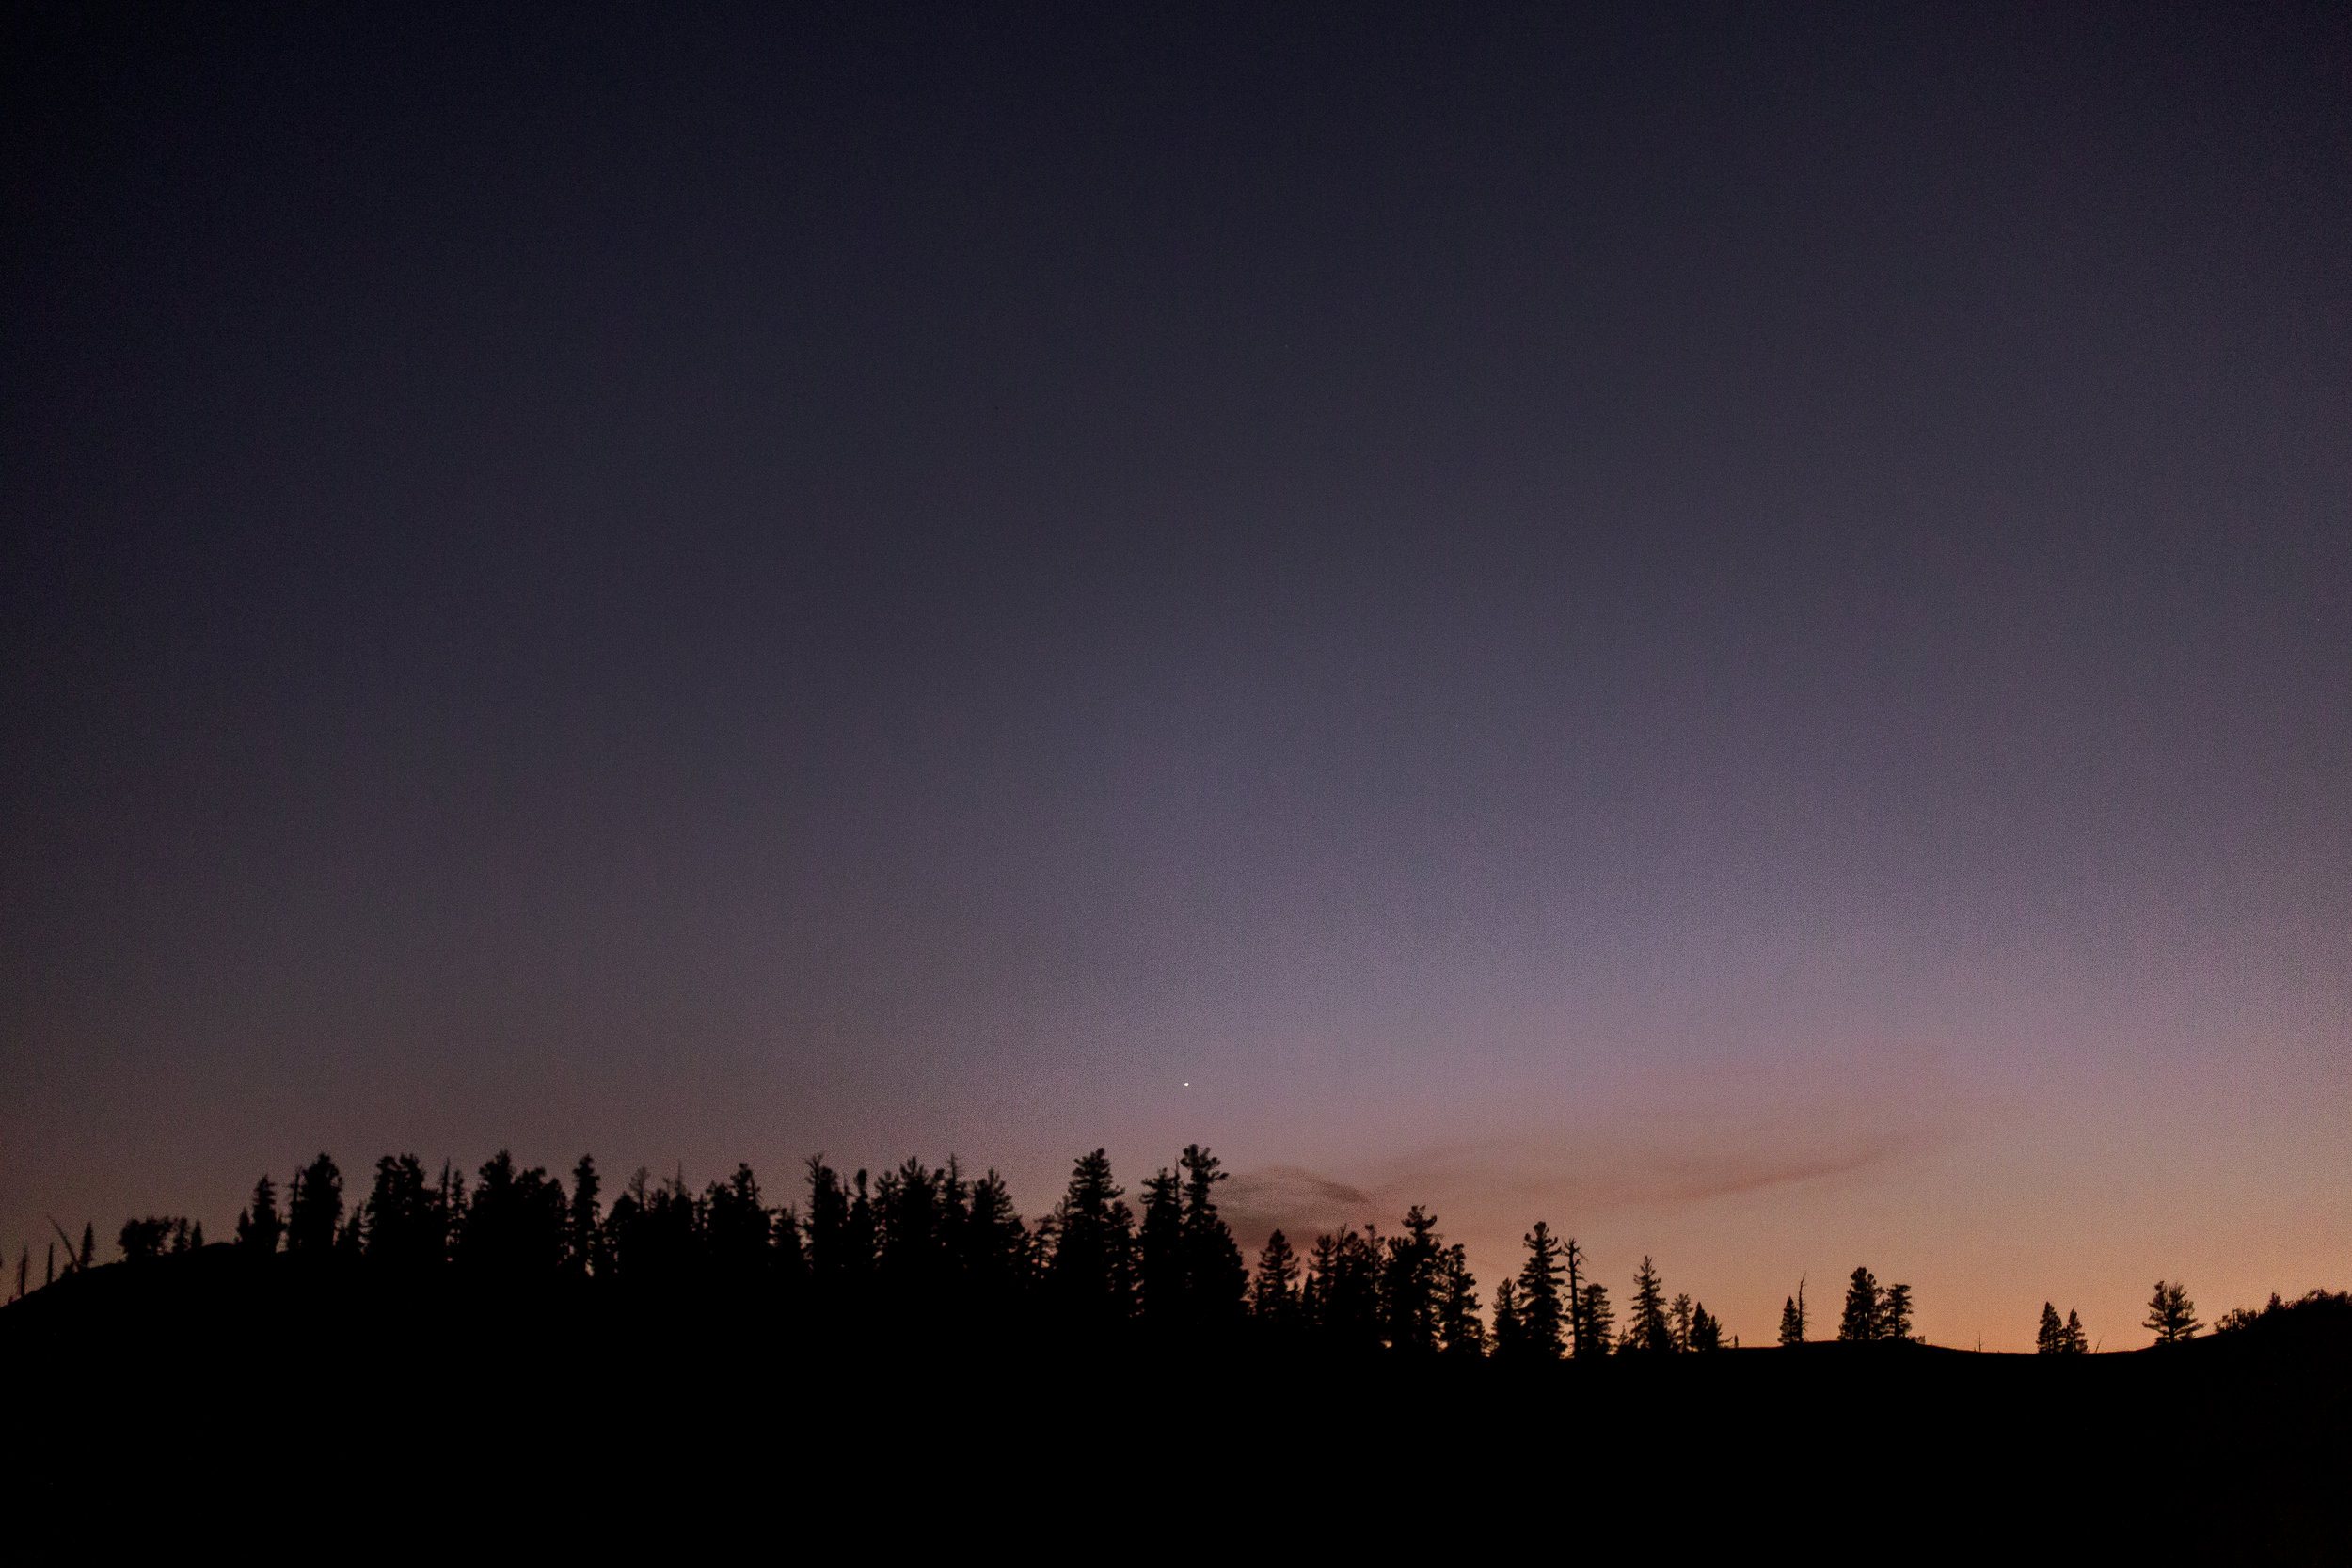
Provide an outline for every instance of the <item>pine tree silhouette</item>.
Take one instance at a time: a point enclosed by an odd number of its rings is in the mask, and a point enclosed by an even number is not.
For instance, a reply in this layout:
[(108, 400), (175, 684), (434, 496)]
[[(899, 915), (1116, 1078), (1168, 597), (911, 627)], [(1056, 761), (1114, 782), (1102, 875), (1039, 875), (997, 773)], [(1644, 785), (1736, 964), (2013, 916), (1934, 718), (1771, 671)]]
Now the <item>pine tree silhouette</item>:
[(1164, 1336), (1175, 1333), (1185, 1318), (1184, 1235), (1181, 1180), (1174, 1172), (1163, 1167), (1142, 1184), (1143, 1206), (1136, 1242), (1136, 1270), (1139, 1317), (1152, 1329)]
[(2144, 1325), (2154, 1332), (2156, 1345), (2182, 1344), (2194, 1337), (2201, 1325), (2196, 1318), (2194, 1307), (2182, 1284), (2158, 1280), (2155, 1286)]
[(1500, 1362), (1514, 1363), (1528, 1359), (1528, 1343), (1523, 1321), (1519, 1312), (1515, 1282), (1506, 1278), (1496, 1285), (1493, 1311), (1492, 1345), (1494, 1357)]
[(576, 1275), (595, 1272), (601, 1215), (599, 1199), (600, 1181), (591, 1154), (583, 1153), (576, 1164), (568, 1205), (564, 1266)]
[(1593, 1354), (1581, 1307), (1583, 1285), (1581, 1271), (1585, 1259), (1576, 1239), (1571, 1235), (1562, 1247), (1562, 1260), (1565, 1267), (1567, 1290), (1565, 1299), (1570, 1354), (1578, 1358)]
[(1605, 1285), (1597, 1281), (1585, 1284), (1580, 1298), (1579, 1307), (1589, 1355), (1601, 1356), (1612, 1354), (1614, 1315)]
[(2062, 1350), (2067, 1354), (2087, 1354), (2089, 1349), (2087, 1338), (2075, 1310), (2070, 1309), (2063, 1333)]
[(1446, 1247), (1440, 1255), (1438, 1269), (1439, 1310), (1438, 1327), (1440, 1352), (1448, 1356), (1474, 1357), (1486, 1353), (1486, 1336), (1480, 1320), (1476, 1283), (1468, 1266), (1465, 1245), (1457, 1243)]
[(2046, 1300), (2040, 1318), (2036, 1339), (2036, 1353), (2044, 1354), (2060, 1354), (2065, 1350), (2065, 1330), (2053, 1304)]
[(1880, 1338), (1882, 1296), (1874, 1277), (1866, 1267), (1857, 1267), (1851, 1275), (1837, 1337), (1840, 1341), (1870, 1341)]
[(1055, 1212), (1056, 1235), (1049, 1277), (1057, 1301), (1073, 1323), (1100, 1327), (1126, 1321), (1134, 1309), (1134, 1218), (1114, 1180), (1105, 1150), (1099, 1148), (1076, 1161), (1067, 1191)]
[(94, 1223), (87, 1221), (75, 1267), (77, 1273), (86, 1273), (95, 1265), (95, 1243)]
[(1178, 1162), (1184, 1174), (1182, 1239), (1187, 1316), (1196, 1326), (1227, 1327), (1240, 1319), (1248, 1276), (1239, 1249), (1215, 1203), (1215, 1183), (1227, 1179), (1218, 1160), (1203, 1146), (1196, 1144), (1186, 1146)]
[(308, 1166), (297, 1171), (291, 1188), (285, 1234), (288, 1252), (325, 1253), (332, 1248), (338, 1237), (344, 1206), (340, 1171), (331, 1157), (323, 1152)]
[(1720, 1321), (1700, 1303), (1694, 1305), (1685, 1346), (1687, 1350), (1698, 1353), (1713, 1352), (1722, 1348), (1722, 1326)]
[(1416, 1204), (1406, 1216), (1404, 1233), (1389, 1239), (1381, 1271), (1381, 1333), (1391, 1347), (1411, 1354), (1432, 1354), (1438, 1349), (1439, 1307), (1438, 1275), (1440, 1249), (1434, 1218)]
[(1674, 1329), (1660, 1275), (1651, 1259), (1645, 1255), (1634, 1279), (1621, 1350), (1639, 1353), (1670, 1354), (1677, 1349)]
[(1893, 1283), (1884, 1288), (1881, 1297), (1878, 1318), (1878, 1338), (1884, 1340), (1906, 1341), (1913, 1339), (1911, 1288), (1905, 1283)]
[(246, 1251), (270, 1255), (278, 1249), (284, 1227), (277, 1203), (275, 1185), (265, 1173), (258, 1181), (249, 1206), (240, 1214), (236, 1229), (237, 1244)]
[(1300, 1306), (1297, 1286), (1300, 1271), (1295, 1252), (1280, 1229), (1273, 1230), (1260, 1255), (1248, 1299), (1252, 1317), (1276, 1327), (1290, 1328), (1298, 1321)]
[(1517, 1281), (1518, 1308), (1521, 1323), (1525, 1354), (1536, 1359), (1558, 1360), (1565, 1344), (1563, 1332), (1565, 1316), (1560, 1295), (1561, 1281), (1565, 1272), (1559, 1244), (1545, 1222), (1539, 1220), (1522, 1239), (1529, 1255), (1522, 1264)]

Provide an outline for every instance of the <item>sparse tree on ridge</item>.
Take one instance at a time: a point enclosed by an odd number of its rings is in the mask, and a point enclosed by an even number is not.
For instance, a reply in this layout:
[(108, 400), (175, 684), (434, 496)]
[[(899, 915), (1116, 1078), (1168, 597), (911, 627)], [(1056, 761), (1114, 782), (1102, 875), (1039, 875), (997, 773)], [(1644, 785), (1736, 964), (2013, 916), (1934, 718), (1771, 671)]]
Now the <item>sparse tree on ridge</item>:
[(1799, 1345), (1806, 1341), (1809, 1316), (1804, 1298), (1805, 1279), (1801, 1276), (1800, 1286), (1795, 1295), (1786, 1299), (1779, 1325), (1778, 1343), (1784, 1347)]
[(1628, 1305), (1628, 1320), (1619, 1347), (1622, 1352), (1672, 1353), (1677, 1348), (1661, 1277), (1651, 1258), (1645, 1256), (1635, 1276), (1632, 1294)]
[(2063, 1333), (2063, 1351), (2067, 1354), (2087, 1354), (2089, 1350), (2087, 1336), (2074, 1310), (2070, 1308)]
[(2040, 1319), (2036, 1338), (2036, 1353), (2045, 1354), (2062, 1354), (2065, 1349), (2065, 1330), (2053, 1303), (2045, 1301)]
[(2182, 1283), (2160, 1280), (2156, 1282), (2144, 1325), (2155, 1333), (2155, 1344), (2168, 1345), (2182, 1343), (2193, 1338), (2201, 1326), (2196, 1317), (2194, 1306)]
[(1908, 1341), (1914, 1338), (1912, 1320), (1911, 1288), (1905, 1283), (1895, 1283), (1884, 1287), (1880, 1303), (1877, 1338), (1886, 1340)]
[(1875, 1278), (1867, 1267), (1857, 1267), (1851, 1276), (1837, 1336), (1839, 1341), (1863, 1342), (1874, 1340), (1880, 1337), (1882, 1296)]

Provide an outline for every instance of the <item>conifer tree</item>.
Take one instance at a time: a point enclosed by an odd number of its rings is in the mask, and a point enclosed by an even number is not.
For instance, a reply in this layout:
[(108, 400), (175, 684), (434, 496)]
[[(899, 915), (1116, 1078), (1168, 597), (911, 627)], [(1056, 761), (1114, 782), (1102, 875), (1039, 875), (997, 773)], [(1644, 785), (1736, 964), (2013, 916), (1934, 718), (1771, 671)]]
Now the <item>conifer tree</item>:
[(1508, 1278), (1497, 1283), (1494, 1302), (1492, 1340), (1494, 1356), (1499, 1362), (1515, 1363), (1527, 1358), (1528, 1348), (1523, 1321), (1519, 1312), (1515, 1283)]
[(1025, 1289), (1029, 1275), (1028, 1254), (1030, 1239), (1013, 1205), (1005, 1180), (992, 1168), (972, 1184), (967, 1215), (962, 1233), (963, 1274), (974, 1298), (993, 1310), (1008, 1309)]
[(76, 1264), (76, 1273), (87, 1272), (95, 1265), (95, 1243), (94, 1222), (87, 1222)]
[[(773, 1216), (766, 1205), (754, 1173), (746, 1163), (740, 1163), (727, 1181), (709, 1183), (703, 1196), (704, 1254), (715, 1276), (740, 1290), (767, 1279)], [(908, 1164), (918, 1172), (921, 1167), (911, 1160)]]
[(1562, 1247), (1562, 1259), (1565, 1272), (1567, 1325), (1570, 1355), (1580, 1357), (1589, 1354), (1584, 1317), (1581, 1308), (1583, 1283), (1581, 1272), (1585, 1259), (1576, 1239), (1571, 1235)]
[(1693, 1306), (1691, 1323), (1685, 1348), (1692, 1352), (1705, 1353), (1722, 1349), (1722, 1327), (1720, 1320), (1706, 1310), (1702, 1302)]
[(1136, 1264), (1139, 1316), (1146, 1324), (1163, 1334), (1174, 1332), (1185, 1317), (1184, 1226), (1180, 1178), (1164, 1166), (1142, 1185), (1142, 1212), (1136, 1233)]
[(1435, 1353), (1438, 1343), (1438, 1269), (1441, 1250), (1433, 1217), (1417, 1204), (1406, 1214), (1402, 1234), (1390, 1238), (1382, 1263), (1380, 1286), (1382, 1334), (1392, 1348), (1414, 1354)]
[(1183, 1228), (1185, 1289), (1189, 1315), (1196, 1324), (1223, 1325), (1235, 1322), (1242, 1312), (1248, 1276), (1239, 1246), (1218, 1212), (1215, 1200), (1215, 1183), (1227, 1179), (1218, 1160), (1203, 1145), (1187, 1145), (1179, 1161), (1184, 1175)]
[(1299, 1306), (1297, 1285), (1299, 1267), (1295, 1252), (1279, 1228), (1272, 1231), (1260, 1256), (1248, 1296), (1251, 1316), (1271, 1325), (1289, 1326), (1297, 1321)]
[(1099, 1325), (1124, 1321), (1133, 1312), (1134, 1218), (1114, 1180), (1105, 1150), (1098, 1148), (1076, 1161), (1066, 1194), (1055, 1212), (1056, 1236), (1049, 1275), (1056, 1298), (1075, 1322)]
[(1522, 1239), (1529, 1255), (1522, 1264), (1517, 1282), (1517, 1306), (1521, 1323), (1525, 1354), (1536, 1359), (1557, 1360), (1563, 1352), (1565, 1314), (1560, 1295), (1561, 1281), (1565, 1272), (1559, 1244), (1545, 1222), (1539, 1220)]
[(1905, 1283), (1894, 1283), (1885, 1287), (1882, 1294), (1878, 1318), (1878, 1338), (1884, 1340), (1906, 1341), (1913, 1339), (1911, 1288)]
[(1465, 1246), (1458, 1243), (1446, 1247), (1440, 1255), (1438, 1269), (1439, 1310), (1438, 1329), (1441, 1353), (1451, 1356), (1475, 1356), (1485, 1354), (1486, 1337), (1480, 1316), (1474, 1278), (1468, 1267)]
[(340, 1232), (344, 1205), (341, 1174), (332, 1157), (323, 1152), (308, 1166), (297, 1170), (290, 1193), (286, 1228), (286, 1245), (289, 1252), (324, 1253), (332, 1248)]
[(1840, 1341), (1869, 1341), (1880, 1338), (1882, 1297), (1875, 1278), (1866, 1267), (1857, 1267), (1851, 1275), (1837, 1337)]
[(565, 1264), (573, 1275), (586, 1275), (594, 1270), (601, 1214), (599, 1199), (600, 1181), (591, 1154), (583, 1153), (576, 1164), (568, 1205)]
[(1784, 1347), (1801, 1344), (1805, 1341), (1805, 1325), (1795, 1297), (1786, 1298), (1779, 1324), (1778, 1342)]
[(263, 1254), (275, 1253), (283, 1232), (283, 1223), (277, 1204), (275, 1185), (265, 1173), (258, 1181), (249, 1206), (240, 1213), (236, 1229), (237, 1244), (247, 1251)]
[(1669, 1354), (1677, 1348), (1661, 1277), (1651, 1259), (1645, 1255), (1634, 1279), (1633, 1291), (1628, 1306), (1628, 1320), (1621, 1350)]
[(1584, 1285), (1579, 1303), (1579, 1312), (1582, 1322), (1586, 1353), (1596, 1357), (1607, 1355), (1612, 1353), (1614, 1316), (1606, 1287), (1597, 1280)]
[(1688, 1352), (1692, 1347), (1694, 1305), (1690, 1293), (1684, 1292), (1676, 1296), (1669, 1309), (1669, 1318), (1672, 1341), (1675, 1349), (1679, 1352)]
[(2196, 1318), (2194, 1307), (2183, 1284), (2159, 1280), (2154, 1287), (2144, 1326), (2154, 1332), (2156, 1345), (2182, 1344), (2194, 1337), (2201, 1325)]
[(2063, 1333), (2062, 1350), (2067, 1354), (2087, 1354), (2089, 1349), (2086, 1334), (2074, 1310), (2070, 1309)]
[(2036, 1338), (2036, 1353), (2044, 1354), (2062, 1354), (2065, 1349), (2065, 1329), (2052, 1303), (2045, 1301), (2040, 1319)]

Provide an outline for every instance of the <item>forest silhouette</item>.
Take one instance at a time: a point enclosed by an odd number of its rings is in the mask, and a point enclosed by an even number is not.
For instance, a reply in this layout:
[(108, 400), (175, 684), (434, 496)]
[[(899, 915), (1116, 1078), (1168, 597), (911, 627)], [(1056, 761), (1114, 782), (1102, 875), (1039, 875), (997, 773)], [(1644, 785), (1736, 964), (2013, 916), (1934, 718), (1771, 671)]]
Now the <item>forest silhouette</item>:
[[(1296, 1243), (1277, 1229), (1249, 1263), (1217, 1207), (1221, 1162), (1197, 1144), (1127, 1194), (1102, 1148), (1081, 1155), (1052, 1211), (1025, 1220), (1000, 1175), (910, 1160), (875, 1177), (809, 1158), (792, 1201), (777, 1201), (746, 1164), (699, 1188), (639, 1169), (612, 1195), (587, 1156), (564, 1179), (500, 1152), (472, 1174), (387, 1154), (360, 1190), (323, 1153), (278, 1184), (263, 1175), (223, 1242), (181, 1215), (134, 1216), (116, 1232), (117, 1261), (98, 1262), (94, 1224), (16, 1259), (15, 1300), (0, 1315), (0, 1363), (46, 1425), (18, 1464), (53, 1498), (80, 1494), (101, 1475), (167, 1496), (169, 1480), (230, 1481), (255, 1444), (315, 1477), (310, 1501), (327, 1505), (349, 1466), (412, 1465), (459, 1433), (507, 1433), (515, 1487), (549, 1484), (577, 1432), (677, 1428), (721, 1443), (743, 1485), (767, 1463), (855, 1497), (876, 1496), (875, 1456), (961, 1432), (1008, 1464), (1065, 1465), (1083, 1433), (1153, 1449), (1168, 1431), (1194, 1432), (1200, 1485), (1245, 1508), (1401, 1467), (1416, 1486), (1464, 1498), (1517, 1488), (1653, 1507), (1687, 1493), (1684, 1528), (1718, 1536), (1829, 1503), (1818, 1478), (1858, 1465), (1868, 1485), (1834, 1505), (1843, 1517), (1928, 1506), (2063, 1433), (2068, 1485), (1979, 1500), (1972, 1516), (2112, 1540), (2097, 1500), (2129, 1499), (2152, 1532), (2224, 1550), (2289, 1551), (2331, 1528), (2351, 1384), (2352, 1299), (2325, 1291), (2225, 1313), (2205, 1332), (2185, 1285), (2156, 1282), (2145, 1354), (2091, 1355), (2078, 1315), (2043, 1305), (2033, 1355), (1987, 1355), (1921, 1343), (1909, 1287), (1853, 1269), (1831, 1337), (1816, 1339), (1803, 1285), (1786, 1300), (1775, 1346), (1743, 1348), (1646, 1256), (1616, 1302), (1576, 1240), (1532, 1222), (1518, 1270), (1485, 1303), (1464, 1250), (1418, 1205), (1390, 1233), (1366, 1223)], [(996, 1493), (987, 1467), (941, 1478), (901, 1520), (943, 1519)], [(2196, 1486), (2160, 1489), (2144, 1451), (2152, 1432), (2198, 1451)], [(289, 1432), (333, 1433), (322, 1450), (283, 1455)], [(507, 1485), (485, 1483), (473, 1500), (496, 1507)]]

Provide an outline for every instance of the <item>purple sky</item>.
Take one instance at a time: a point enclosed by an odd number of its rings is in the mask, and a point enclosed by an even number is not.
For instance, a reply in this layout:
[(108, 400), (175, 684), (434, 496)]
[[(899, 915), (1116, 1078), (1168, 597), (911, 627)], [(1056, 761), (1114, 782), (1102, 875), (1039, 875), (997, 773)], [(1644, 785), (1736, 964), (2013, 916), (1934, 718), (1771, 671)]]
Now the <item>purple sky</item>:
[(1581, 1238), (1617, 1291), (1645, 1253), (1753, 1341), (1803, 1275), (1824, 1304), (1856, 1262), (1912, 1283), (1931, 1338), (2022, 1348), (2044, 1298), (2130, 1345), (2152, 1281), (2179, 1275), (2212, 1311), (2352, 1276), (2352, 36), (2336, 10), (1689, 12), (1664, 23), (1345, 8), (1135, 13), (574, 14), (542, 24), (399, 10), (24, 26), (0, 94), (0, 1243), (168, 1211), (224, 1233), (252, 1179), (318, 1151), (683, 1168), (697, 1182), (748, 1158), (782, 1196), (812, 1150), (849, 1166), (953, 1153), (1004, 1169), (1031, 1214), (1097, 1144), (1131, 1186), (1194, 1139), (1224, 1155), (1246, 1242), (1432, 1206), (1490, 1286), (1536, 1216)]

